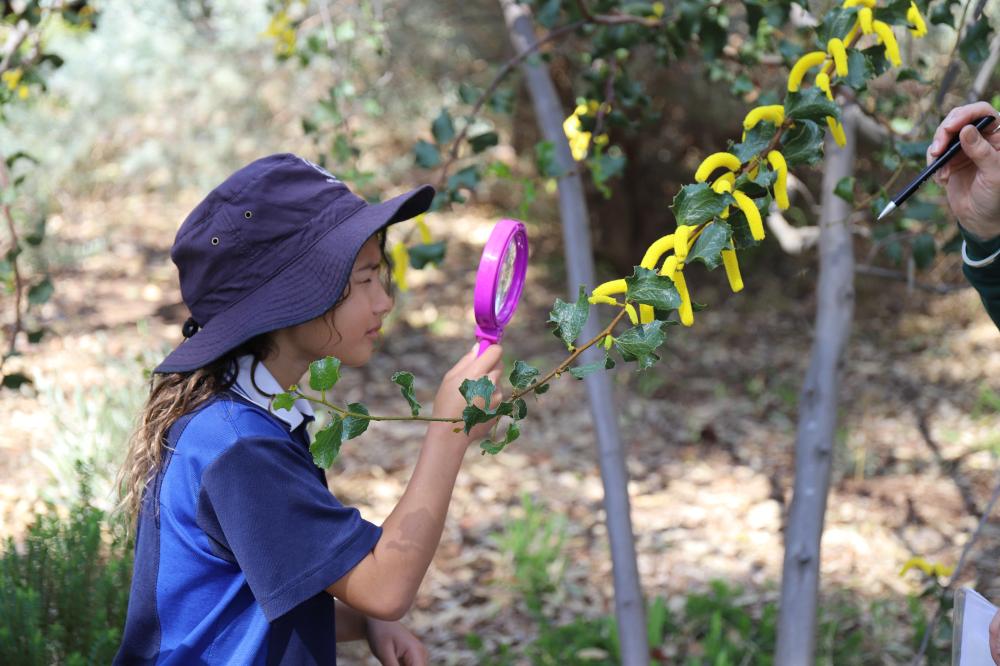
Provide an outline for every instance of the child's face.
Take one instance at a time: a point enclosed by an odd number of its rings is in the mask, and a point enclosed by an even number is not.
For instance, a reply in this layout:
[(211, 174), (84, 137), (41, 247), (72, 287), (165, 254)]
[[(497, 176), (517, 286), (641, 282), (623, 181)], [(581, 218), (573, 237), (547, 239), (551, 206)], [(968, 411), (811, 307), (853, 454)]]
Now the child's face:
[(355, 367), (363, 365), (370, 359), (380, 335), (379, 329), (384, 318), (391, 309), (394, 302), (384, 288), (380, 273), (384, 267), (377, 237), (372, 237), (364, 244), (357, 257), (349, 282), (350, 295), (335, 308), (332, 317), (328, 313), (302, 324), (279, 331), (276, 339), (279, 349), (279, 356), (286, 356), (286, 349), (299, 361), (309, 362), (328, 356), (338, 357), (345, 366)]

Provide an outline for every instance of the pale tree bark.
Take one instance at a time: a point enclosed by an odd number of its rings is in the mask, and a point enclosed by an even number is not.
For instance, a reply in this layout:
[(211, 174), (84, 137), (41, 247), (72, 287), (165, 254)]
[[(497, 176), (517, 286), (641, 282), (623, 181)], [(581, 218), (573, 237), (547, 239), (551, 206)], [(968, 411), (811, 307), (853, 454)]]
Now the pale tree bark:
[[(589, 375), (585, 380), (596, 433), (600, 466), (604, 489), (604, 505), (612, 558), (616, 614), (622, 662), (626, 666), (638, 666), (650, 663), (644, 615), (645, 611), (637, 567), (627, 488), (627, 474), (608, 373), (600, 372)], [(595, 286), (588, 214), (582, 181), (570, 152), (562, 126), (566, 113), (562, 108), (547, 68), (534, 64), (528, 58), (521, 65), (543, 138), (553, 144), (557, 164), (564, 175), (558, 179), (559, 208), (563, 231), (570, 300), (577, 300), (579, 285)], [(527, 7), (512, 0), (500, 0), (511, 41), (518, 55), (530, 48), (536, 39), (533, 20)], [(588, 340), (598, 335), (602, 328), (595, 317), (591, 317), (583, 329), (580, 339)], [(599, 362), (604, 357), (596, 345), (581, 354), (581, 363)]]
[(837, 420), (838, 393), (844, 353), (851, 329), (854, 306), (854, 261), (848, 203), (833, 193), (837, 182), (853, 173), (856, 121), (852, 111), (842, 114), (847, 146), (840, 148), (827, 136), (822, 186), (819, 249), (819, 274), (814, 338), (809, 366), (800, 398), (795, 455), (795, 485), (785, 531), (785, 547), (775, 666), (801, 666), (814, 663), (819, 583), (820, 546), (829, 487)]

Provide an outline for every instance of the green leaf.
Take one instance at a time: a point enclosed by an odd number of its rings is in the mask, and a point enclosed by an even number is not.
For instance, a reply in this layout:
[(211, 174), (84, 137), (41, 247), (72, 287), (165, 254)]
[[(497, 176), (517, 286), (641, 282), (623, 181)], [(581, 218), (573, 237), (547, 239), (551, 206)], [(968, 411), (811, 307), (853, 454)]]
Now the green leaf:
[(554, 144), (550, 141), (542, 141), (535, 144), (535, 163), (540, 176), (548, 178), (557, 178), (562, 175), (562, 171), (558, 166), (555, 159)]
[(486, 454), (495, 455), (499, 453), (509, 444), (517, 439), (520, 433), (517, 423), (511, 423), (506, 432), (504, 438), (501, 442), (494, 442), (489, 439), (483, 440), (480, 444), (482, 454)]
[(722, 213), (727, 206), (736, 202), (729, 193), (720, 194), (713, 191), (707, 183), (685, 185), (673, 200), (672, 207), (678, 225), (697, 225)]
[(774, 136), (777, 130), (776, 126), (769, 122), (764, 121), (759, 123), (748, 131), (744, 140), (740, 143), (733, 146), (730, 152), (737, 156), (743, 164), (752, 158), (765, 150)]
[(712, 270), (722, 263), (721, 250), (728, 248), (731, 235), (731, 230), (727, 224), (716, 222), (712, 222), (704, 228), (688, 254), (686, 262), (689, 264), (694, 261), (701, 261), (708, 269)]
[(465, 188), (474, 191), (480, 179), (479, 168), (475, 164), (464, 168), (449, 177), (448, 182), (449, 189), (457, 190), (461, 188)]
[(410, 265), (416, 269), (423, 269), (428, 263), (439, 265), (443, 262), (445, 256), (446, 244), (443, 240), (435, 243), (415, 245), (407, 248)]
[(930, 83), (916, 70), (912, 68), (905, 68), (898, 71), (896, 79), (897, 83), (912, 80), (925, 84)]
[(749, 173), (744, 173), (738, 176), (733, 186), (733, 190), (738, 190), (743, 192), (752, 198), (758, 198), (766, 195), (776, 180), (777, 174), (769, 168), (767, 161), (763, 161), (758, 164), (756, 177), (751, 178)]
[(570, 374), (574, 377), (581, 380), (587, 376), (601, 370), (607, 369), (611, 369), (615, 367), (615, 362), (606, 352), (604, 360), (588, 364), (575, 367), (569, 369)]
[(899, 156), (905, 159), (919, 161), (923, 167), (925, 161), (927, 148), (930, 146), (930, 140), (922, 140), (911, 142), (896, 142), (895, 147)]
[(397, 384), (401, 387), (401, 393), (410, 405), (412, 416), (418, 416), (422, 405), (415, 399), (414, 388), (414, 375), (406, 371), (398, 371), (392, 375), (391, 381)]
[(436, 119), (432, 122), (432, 133), (436, 143), (440, 146), (449, 142), (455, 137), (455, 131), (452, 119), (447, 109), (442, 108), (440, 113)]
[(532, 380), (541, 373), (538, 369), (521, 360), (517, 360), (509, 376), (509, 380), (512, 386), (516, 389), (525, 389), (531, 384)]
[(328, 356), (323, 359), (312, 362), (309, 367), (309, 384), (312, 389), (318, 391), (323, 391), (330, 390), (339, 381), (341, 361), (334, 357)]
[(851, 48), (847, 50), (848, 68), (848, 72), (847, 76), (841, 79), (844, 83), (857, 92), (861, 92), (865, 90), (868, 82), (875, 74), (871, 61), (858, 49)]
[(516, 420), (521, 420), (527, 416), (527, 403), (521, 398), (519, 398), (514, 401), (511, 413), (512, 418)]
[(831, 38), (835, 37), (842, 38), (850, 31), (857, 19), (858, 7), (845, 8), (837, 7), (827, 12), (816, 32), (825, 51), (825, 47)]
[(782, 136), (783, 147), (781, 151), (785, 158), (788, 166), (809, 165), (822, 160), (824, 135), (823, 131), (818, 124), (808, 120), (797, 121), (796, 126)]
[(462, 82), (459, 87), (459, 95), (464, 104), (472, 105), (476, 103), (483, 91), (479, 88), (464, 82)]
[(944, 24), (954, 28), (954, 24), (955, 18), (952, 9), (955, 5), (960, 5), (960, 0), (947, 0), (944, 2), (935, 4), (929, 16), (930, 24)]
[(32, 286), (28, 292), (28, 300), (31, 305), (39, 305), (48, 301), (54, 292), (54, 287), (48, 276), (40, 282)]
[(28, 331), (27, 334), (28, 342), (34, 344), (40, 342), (44, 335), (47, 329), (43, 328), (40, 328), (34, 331)]
[(639, 369), (645, 369), (652, 366), (660, 357), (653, 352), (665, 341), (665, 336), (662, 330), (663, 322), (656, 320), (650, 323), (630, 328), (615, 339), (614, 344), (625, 361), (638, 361)]
[(626, 295), (626, 300), (635, 303), (650, 305), (657, 309), (672, 310), (679, 308), (681, 304), (681, 298), (672, 280), (665, 276), (659, 275), (656, 271), (647, 269), (640, 266), (635, 266), (632, 276), (625, 278), (627, 288)]
[(431, 143), (421, 139), (415, 144), (414, 149), (415, 160), (418, 166), (425, 168), (433, 168), (441, 164), (441, 159), (438, 147)]
[(786, 117), (796, 121), (805, 120), (820, 122), (825, 122), (825, 118), (829, 116), (840, 119), (840, 110), (836, 103), (828, 99), (825, 94), (817, 85), (810, 88), (796, 92), (787, 92), (784, 104)]
[(551, 387), (550, 383), (546, 383), (539, 386), (533, 387), (533, 390), (536, 395), (541, 395), (549, 391)]
[(281, 410), (279, 409), (291, 410), (299, 396), (290, 392), (285, 392), (272, 397), (271, 405), (274, 410)]
[(498, 144), (498, 134), (493, 131), (488, 131), (469, 138), (468, 140), (472, 148), (474, 153), (479, 153), (488, 148)]
[[(342, 435), (342, 442), (359, 436), (366, 431), (370, 423), (370, 419), (350, 415), (343, 418)], [(368, 415), (370, 414), (366, 406), (360, 403), (351, 403), (347, 405), (349, 411), (354, 413)]]
[(557, 298), (547, 323), (555, 324), (553, 334), (561, 338), (569, 350), (574, 349), (574, 344), (589, 316), (589, 304), (584, 286), (580, 285), (578, 295), (578, 301), (569, 304)]
[(484, 409), (490, 409), (490, 402), (495, 389), (493, 382), (486, 375), (475, 380), (464, 379), (459, 388), (460, 392), (466, 400), (467, 405), (473, 405), (473, 400), (477, 397), (482, 397), (484, 401)]
[[(735, 249), (740, 250), (758, 246), (761, 242), (754, 240), (749, 228), (749, 224), (745, 216), (739, 208), (733, 208), (727, 221), (732, 231), (732, 238)], [(754, 200), (763, 221), (765, 221), (771, 201), (771, 196), (765, 196), (760, 198), (755, 198)], [(693, 305), (693, 309), (697, 312), (697, 308)]]
[(3, 376), (2, 385), (4, 388), (16, 389), (25, 384), (33, 384), (32, 380), (24, 374), (16, 372)]
[(854, 193), (855, 177), (851, 176), (852, 177), (844, 177), (839, 180), (834, 189), (834, 194), (850, 204), (854, 204)]
[(928, 233), (921, 233), (913, 238), (911, 242), (912, 252), (917, 268), (922, 269), (927, 268), (932, 262), (936, 254), (936, 245), (933, 237)]
[(509, 89), (497, 89), (490, 97), (487, 103), (491, 110), (497, 113), (511, 113), (513, 109), (514, 91)]
[(972, 72), (976, 72), (988, 56), (990, 35), (992, 31), (986, 14), (983, 14), (967, 31), (959, 46), (959, 53)]
[(310, 444), (310, 452), (316, 465), (323, 469), (327, 469), (332, 465), (339, 453), (343, 439), (343, 420), (337, 416), (333, 416), (330, 423), (316, 433), (314, 441)]

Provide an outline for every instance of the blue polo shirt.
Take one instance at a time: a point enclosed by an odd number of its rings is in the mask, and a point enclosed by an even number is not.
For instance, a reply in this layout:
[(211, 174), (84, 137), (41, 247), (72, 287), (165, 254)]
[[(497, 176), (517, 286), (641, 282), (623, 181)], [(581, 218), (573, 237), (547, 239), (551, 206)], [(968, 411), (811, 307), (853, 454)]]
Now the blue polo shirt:
[(329, 491), (324, 472), (313, 464), (305, 426), (314, 418), (307, 402), (301, 400), (290, 410), (269, 411), (267, 393), (281, 392), (278, 384), (261, 363), (250, 382), (251, 358), (243, 357), (235, 386), (177, 420), (169, 430), (163, 464), (144, 494), (136, 536), (134, 570), (124, 635), (115, 664), (336, 664), (334, 599), (324, 590), (348, 572), (374, 548), (382, 529), (362, 519), (357, 509), (343, 506)]

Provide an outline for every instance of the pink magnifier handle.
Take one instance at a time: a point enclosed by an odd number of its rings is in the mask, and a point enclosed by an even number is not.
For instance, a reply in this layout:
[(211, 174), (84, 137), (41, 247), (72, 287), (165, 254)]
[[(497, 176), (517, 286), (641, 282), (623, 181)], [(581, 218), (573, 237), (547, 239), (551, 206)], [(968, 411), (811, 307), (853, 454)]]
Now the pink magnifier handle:
[(474, 297), (474, 310), (476, 322), (476, 336), (480, 341), (477, 356), (481, 355), (491, 344), (499, 343), (503, 335), (503, 330), (512, 317), (520, 299), (525, 280), (528, 256), (528, 245), (525, 225), (519, 221), (505, 218), (496, 224), (484, 248), (478, 269)]

